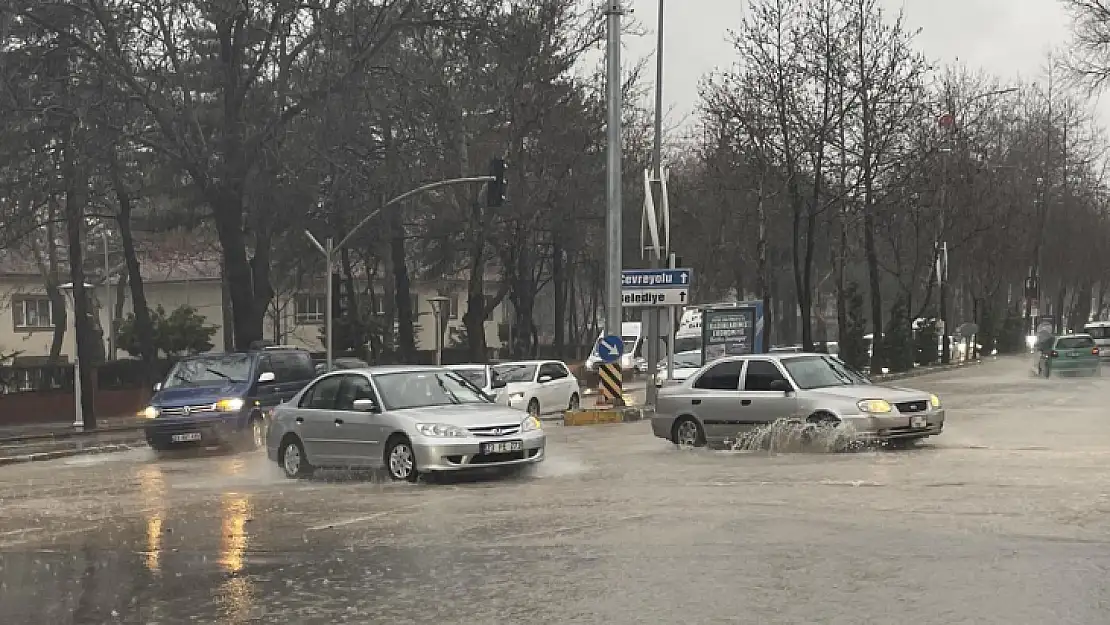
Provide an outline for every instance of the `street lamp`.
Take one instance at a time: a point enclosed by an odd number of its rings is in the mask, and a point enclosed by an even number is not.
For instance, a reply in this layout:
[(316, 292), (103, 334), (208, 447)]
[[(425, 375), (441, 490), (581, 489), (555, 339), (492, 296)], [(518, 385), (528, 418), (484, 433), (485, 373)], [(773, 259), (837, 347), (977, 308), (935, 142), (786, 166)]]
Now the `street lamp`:
[[(74, 399), (75, 419), (72, 427), (80, 429), (84, 427), (82, 399), (81, 374), (79, 356), (79, 343), (74, 290), (74, 284), (70, 282), (60, 285), (59, 289), (63, 291), (72, 310), (74, 345), (75, 344), (73, 373), (74, 377)], [(85, 283), (84, 289), (93, 289), (92, 285)]]
[(442, 318), (443, 305), (451, 300), (450, 298), (442, 296), (434, 296), (427, 299), (430, 304), (431, 304), (435, 318), (435, 364), (438, 366), (442, 365), (443, 329), (442, 326)]

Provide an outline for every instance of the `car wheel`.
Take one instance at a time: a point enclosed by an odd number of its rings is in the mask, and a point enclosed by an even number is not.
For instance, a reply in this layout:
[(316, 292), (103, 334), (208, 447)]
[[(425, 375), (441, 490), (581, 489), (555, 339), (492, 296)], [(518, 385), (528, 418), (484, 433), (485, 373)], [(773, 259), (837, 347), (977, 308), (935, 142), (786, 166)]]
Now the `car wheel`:
[(568, 407), (568, 411), (575, 411), (579, 409), (580, 405), (580, 399), (578, 394), (575, 393), (571, 396)]
[[(832, 415), (827, 413), (817, 413), (808, 417), (806, 423), (803, 427), (801, 435), (801, 441), (804, 445), (808, 446), (820, 441), (829, 441), (831, 434), (840, 423), (839, 419)], [(837, 441), (832, 441), (834, 445)]]
[(406, 437), (398, 436), (391, 440), (386, 449), (385, 465), (391, 479), (398, 481), (416, 482), (419, 474), (415, 456), (411, 443)]
[(288, 436), (282, 442), (279, 451), (278, 461), (287, 477), (295, 479), (309, 477), (315, 469), (308, 461), (302, 442), (295, 436)]
[(539, 418), (540, 414), (540, 407), (539, 403), (537, 399), (533, 398), (529, 403), (527, 407), (527, 413), (534, 417)]
[(677, 421), (673, 427), (672, 436), (672, 442), (678, 446), (701, 447), (706, 445), (704, 430), (698, 421), (691, 417), (682, 417)]
[(920, 439), (916, 438), (904, 438), (900, 439), (893, 439), (887, 442), (887, 446), (892, 449), (903, 450), (910, 449), (916, 446)]
[(266, 427), (263, 419), (259, 416), (252, 416), (244, 433), (243, 442), (243, 446), (245, 450), (256, 450), (265, 447), (266, 443)]

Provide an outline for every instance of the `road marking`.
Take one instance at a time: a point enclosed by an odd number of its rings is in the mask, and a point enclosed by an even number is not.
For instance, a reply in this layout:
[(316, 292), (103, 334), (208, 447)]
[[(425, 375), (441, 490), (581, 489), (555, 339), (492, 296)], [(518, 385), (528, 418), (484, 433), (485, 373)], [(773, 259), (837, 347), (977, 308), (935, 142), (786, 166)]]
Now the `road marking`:
[(432, 504), (436, 504), (458, 498), (458, 496), (440, 498), (434, 501), (429, 501), (371, 514), (337, 521), (330, 522), (308, 527), (305, 531), (320, 531), (328, 529), (332, 529), (374, 520), (389, 515), (414, 511), (427, 507)]

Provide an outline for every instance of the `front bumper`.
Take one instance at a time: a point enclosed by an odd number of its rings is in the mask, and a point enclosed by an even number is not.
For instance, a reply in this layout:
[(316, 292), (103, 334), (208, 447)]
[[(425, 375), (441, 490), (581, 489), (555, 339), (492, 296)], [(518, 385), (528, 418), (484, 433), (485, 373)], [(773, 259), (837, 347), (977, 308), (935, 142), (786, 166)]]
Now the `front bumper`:
[[(212, 445), (230, 442), (242, 430), (241, 415), (237, 413), (215, 413), (208, 415), (184, 418), (162, 417), (149, 420), (144, 427), (144, 433), (148, 444), (155, 448), (165, 448), (173, 446), (194, 445)], [(186, 435), (200, 433), (200, 439), (191, 441), (173, 441), (175, 435)]]
[[(438, 472), (470, 470), (494, 467), (501, 467), (539, 463), (545, 459), (546, 435), (541, 429), (519, 435), (496, 437), (471, 438), (455, 441), (447, 439), (422, 437), (414, 438), (412, 442), (418, 468), (423, 472)], [(480, 455), (480, 443), (503, 442), (513, 440), (523, 440), (523, 451), (497, 454)]]
[[(939, 434), (943, 431), (946, 413), (944, 408), (940, 408), (921, 413), (906, 414), (896, 413), (880, 416), (863, 414), (859, 415), (848, 415), (840, 417), (842, 424), (851, 428), (853, 434), (859, 438), (880, 441), (903, 439), (922, 438)], [(914, 416), (924, 416), (926, 421), (925, 427), (913, 427), (912, 422)]]

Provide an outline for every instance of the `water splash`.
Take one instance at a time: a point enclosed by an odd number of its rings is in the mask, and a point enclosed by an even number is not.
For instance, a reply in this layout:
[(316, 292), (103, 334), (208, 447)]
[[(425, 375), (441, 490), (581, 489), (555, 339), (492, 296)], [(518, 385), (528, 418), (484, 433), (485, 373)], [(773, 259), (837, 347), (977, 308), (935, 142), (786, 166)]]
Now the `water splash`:
[(865, 441), (859, 437), (850, 424), (823, 424), (807, 423), (797, 418), (784, 418), (739, 434), (736, 440), (731, 443), (730, 448), (734, 451), (764, 451), (774, 453), (834, 453), (860, 450), (866, 446)]

